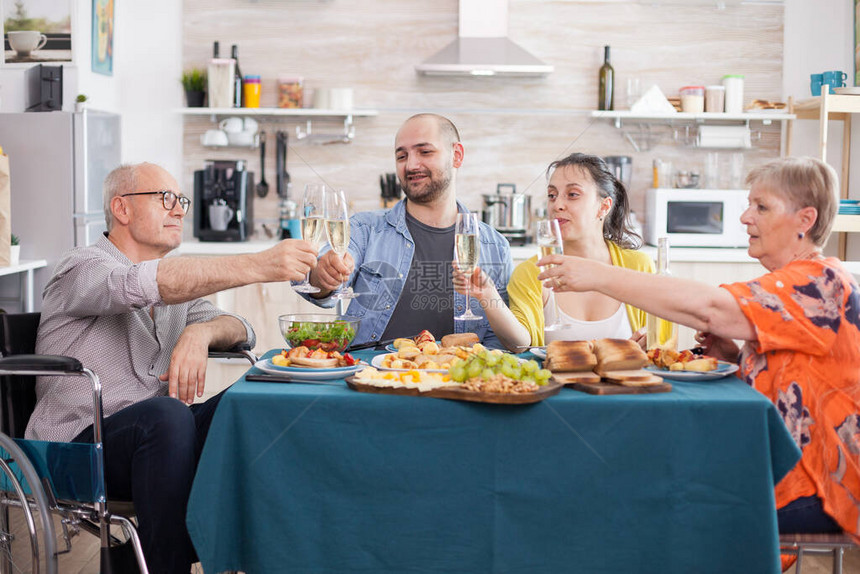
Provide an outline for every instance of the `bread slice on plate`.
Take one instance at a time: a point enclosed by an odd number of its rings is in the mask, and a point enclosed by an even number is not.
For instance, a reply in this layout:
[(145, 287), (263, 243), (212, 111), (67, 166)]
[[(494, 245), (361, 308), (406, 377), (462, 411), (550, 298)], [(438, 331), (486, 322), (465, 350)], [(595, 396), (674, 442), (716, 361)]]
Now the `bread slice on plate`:
[(339, 360), (335, 358), (325, 359), (315, 359), (299, 357), (290, 360), (291, 364), (302, 367), (317, 368), (335, 368)]
[(592, 341), (552, 341), (547, 345), (545, 367), (554, 373), (592, 371), (597, 364), (597, 357), (594, 355)]
[(473, 333), (456, 333), (443, 336), (441, 340), (442, 347), (467, 346), (471, 346), (481, 341), (477, 334)]
[(628, 339), (599, 339), (594, 341), (594, 348), (597, 359), (597, 366), (594, 370), (600, 374), (610, 371), (640, 369), (649, 363), (647, 355), (636, 342)]
[(552, 379), (558, 383), (564, 385), (576, 383), (591, 384), (599, 383), (601, 380), (601, 376), (591, 371), (582, 371), (578, 372), (553, 373)]

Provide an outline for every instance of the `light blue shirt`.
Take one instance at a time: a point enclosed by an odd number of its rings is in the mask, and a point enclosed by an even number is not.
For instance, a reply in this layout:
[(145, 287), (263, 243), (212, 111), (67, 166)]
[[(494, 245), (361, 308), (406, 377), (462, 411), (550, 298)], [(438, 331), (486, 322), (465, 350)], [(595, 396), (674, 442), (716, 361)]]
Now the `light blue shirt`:
[[(406, 224), (406, 199), (389, 209), (357, 213), (350, 218), (350, 240), (349, 251), (355, 262), (355, 268), (349, 280), (357, 296), (349, 305), (347, 314), (362, 319), (353, 344), (359, 344), (380, 339), (386, 328), (402, 292), (414, 256), (414, 242)], [(481, 221), (479, 238), (480, 244), (479, 266), (491, 278), (504, 302), (508, 305), (507, 285), (513, 266), (508, 240), (491, 227)], [(502, 348), (477, 300), (470, 296), (470, 309), (482, 319), (473, 321), (455, 321), (455, 333), (473, 332), (477, 334), (485, 346), (492, 348)], [(455, 292), (450, 312), (460, 315), (465, 309), (465, 296)], [(322, 307), (333, 307), (336, 301), (330, 298), (317, 300), (302, 294), (308, 300)], [(470, 212), (458, 202), (458, 212), (465, 213)], [(415, 324), (415, 335), (424, 327)], [(433, 333), (440, 337), (445, 333)], [(320, 252), (329, 250), (329, 245)]]

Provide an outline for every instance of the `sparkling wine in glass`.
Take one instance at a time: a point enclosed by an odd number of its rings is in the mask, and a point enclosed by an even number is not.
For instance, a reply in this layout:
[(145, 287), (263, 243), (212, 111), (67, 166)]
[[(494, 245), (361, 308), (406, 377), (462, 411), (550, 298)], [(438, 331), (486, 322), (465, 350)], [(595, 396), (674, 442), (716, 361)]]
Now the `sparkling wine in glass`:
[[(330, 190), (326, 193), (325, 226), (328, 241), (333, 251), (343, 258), (346, 254), (350, 240), (350, 226), (347, 202), (343, 190)], [(347, 286), (348, 277), (336, 292), (331, 297), (335, 299), (352, 299), (356, 297), (351, 287)]]
[[(302, 239), (309, 242), (318, 250), (325, 237), (325, 204), (326, 186), (321, 183), (310, 183), (305, 186), (301, 207), (300, 218)], [(309, 283), (309, 272), (302, 283), (295, 285), (293, 290), (304, 293), (316, 293), (321, 290)]]
[(482, 317), (471, 312), (470, 303), (471, 276), (478, 264), (480, 251), (478, 215), (474, 213), (458, 213), (455, 228), (455, 253), (456, 263), (460, 271), (467, 275), (465, 312), (458, 316), (454, 315), (455, 320), (477, 320)]
[[(541, 258), (553, 254), (563, 254), (563, 243), (558, 221), (557, 219), (545, 219), (537, 221), (536, 241), (540, 249)], [(550, 296), (552, 298), (555, 317), (552, 323), (545, 326), (545, 331), (551, 331), (564, 328), (568, 325), (561, 321), (561, 317), (555, 293), (551, 293)], [(547, 266), (548, 269), (553, 266)]]

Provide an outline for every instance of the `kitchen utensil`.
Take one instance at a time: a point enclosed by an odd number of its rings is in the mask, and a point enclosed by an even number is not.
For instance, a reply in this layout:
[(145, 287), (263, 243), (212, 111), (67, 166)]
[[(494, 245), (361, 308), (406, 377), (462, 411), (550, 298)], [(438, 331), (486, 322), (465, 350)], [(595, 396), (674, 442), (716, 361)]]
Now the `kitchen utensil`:
[(265, 178), (265, 166), (266, 144), (266, 132), (262, 131), (260, 134), (260, 165), (261, 179), (256, 186), (256, 192), (258, 197), (262, 198), (267, 196), (269, 190), (269, 186)]
[(276, 170), (276, 188), (278, 196), (282, 198), (289, 198), (291, 185), (291, 179), (287, 167), (288, 133), (284, 131), (278, 131), (276, 135)]
[(684, 171), (679, 171), (675, 173), (674, 180), (674, 186), (677, 188), (682, 188), (687, 189), (698, 188), (700, 175), (696, 172)]
[(632, 157), (628, 156), (609, 156), (604, 158), (605, 161), (610, 171), (624, 186), (629, 192), (632, 174)]
[(497, 184), (496, 194), (482, 194), (483, 204), (482, 221), (493, 227), (505, 236), (510, 242), (523, 244), (527, 241), (531, 226), (531, 196), (516, 192), (516, 184)]

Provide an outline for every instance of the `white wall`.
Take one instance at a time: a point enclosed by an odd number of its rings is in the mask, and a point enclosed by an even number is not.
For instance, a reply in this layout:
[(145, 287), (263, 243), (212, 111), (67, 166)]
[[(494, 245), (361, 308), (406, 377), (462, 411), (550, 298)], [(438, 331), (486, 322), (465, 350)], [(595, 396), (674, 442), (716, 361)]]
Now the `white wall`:
[[(149, 0), (145, 2), (116, 2), (113, 75), (109, 76), (94, 73), (91, 68), (91, 2), (73, 2), (74, 62), (64, 68), (64, 110), (72, 111), (76, 94), (81, 93), (88, 95), (90, 108), (122, 113), (122, 162), (152, 161), (179, 175), (181, 168), (182, 146), (182, 120), (173, 111), (182, 106), (183, 95), (180, 82), (182, 55), (182, 4), (173, 0)], [(24, 111), (25, 103), (24, 68), (9, 66), (0, 70), (0, 112)]]

